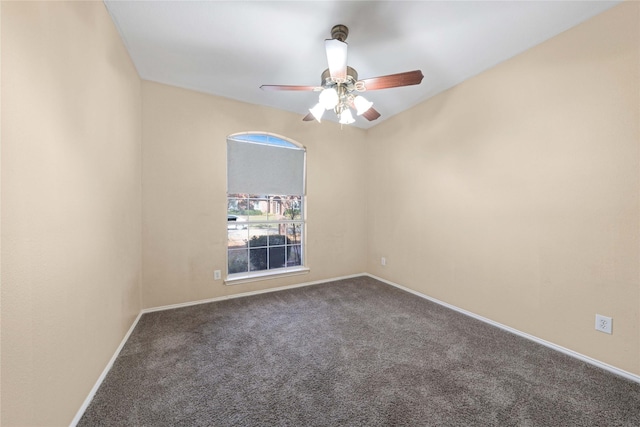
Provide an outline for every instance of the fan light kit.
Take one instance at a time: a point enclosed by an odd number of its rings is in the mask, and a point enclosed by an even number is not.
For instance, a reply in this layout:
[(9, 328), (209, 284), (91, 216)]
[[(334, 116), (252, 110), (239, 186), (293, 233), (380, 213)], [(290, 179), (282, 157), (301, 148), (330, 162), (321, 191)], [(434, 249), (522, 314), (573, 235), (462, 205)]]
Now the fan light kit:
[(355, 121), (351, 109), (355, 110), (357, 115), (372, 121), (380, 117), (380, 113), (373, 108), (373, 103), (357, 93), (359, 92), (420, 84), (423, 78), (422, 72), (418, 70), (367, 79), (359, 80), (356, 70), (347, 65), (347, 45), (346, 41), (349, 31), (345, 25), (337, 25), (332, 28), (331, 34), (332, 38), (325, 40), (325, 49), (329, 68), (324, 71), (321, 76), (321, 86), (269, 85), (261, 85), (262, 90), (272, 90), (315, 91), (320, 92), (317, 104), (311, 108), (303, 120), (308, 121), (315, 119), (320, 122), (325, 110), (333, 110), (336, 115), (340, 124), (350, 124)]

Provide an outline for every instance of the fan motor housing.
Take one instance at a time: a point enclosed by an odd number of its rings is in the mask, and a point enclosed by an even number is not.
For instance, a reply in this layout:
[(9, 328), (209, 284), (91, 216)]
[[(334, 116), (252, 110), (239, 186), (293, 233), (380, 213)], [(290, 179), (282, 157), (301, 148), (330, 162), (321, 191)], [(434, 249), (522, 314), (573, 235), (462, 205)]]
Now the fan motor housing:
[[(321, 76), (321, 87), (330, 87), (335, 86), (336, 82), (332, 80), (329, 69), (325, 69)], [(344, 83), (346, 85), (355, 84), (358, 80), (358, 74), (356, 70), (351, 67), (347, 66), (347, 72), (346, 70), (347, 77)]]

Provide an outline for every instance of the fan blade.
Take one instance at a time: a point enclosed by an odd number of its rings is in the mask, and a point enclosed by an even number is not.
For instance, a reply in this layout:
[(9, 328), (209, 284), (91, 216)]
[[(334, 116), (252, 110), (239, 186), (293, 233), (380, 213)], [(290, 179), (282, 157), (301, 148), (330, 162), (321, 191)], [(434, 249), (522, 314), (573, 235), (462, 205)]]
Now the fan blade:
[(311, 86), (286, 85), (285, 85), (263, 85), (259, 87), (263, 90), (280, 91), (288, 90), (293, 91), (318, 91), (323, 89), (321, 87)]
[(336, 39), (325, 40), (325, 44), (327, 59), (329, 67), (330, 75), (333, 79), (339, 82), (345, 82), (347, 75), (347, 43), (341, 41)]
[(375, 90), (420, 84), (424, 76), (420, 69), (412, 71), (378, 77), (370, 78), (361, 80), (366, 90)]
[(374, 121), (380, 117), (380, 113), (372, 107), (362, 114), (362, 118), (363, 117), (370, 121)]
[(309, 113), (301, 120), (306, 121), (311, 121), (315, 120), (315, 119), (312, 113)]

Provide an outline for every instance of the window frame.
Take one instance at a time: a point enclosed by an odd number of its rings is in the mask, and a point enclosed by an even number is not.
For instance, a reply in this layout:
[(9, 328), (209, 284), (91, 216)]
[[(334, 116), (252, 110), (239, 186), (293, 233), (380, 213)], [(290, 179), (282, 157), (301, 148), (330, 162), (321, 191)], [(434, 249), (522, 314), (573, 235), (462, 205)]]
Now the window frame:
[[(236, 284), (287, 276), (309, 273), (310, 269), (306, 265), (306, 194), (297, 195), (229, 193), (227, 189), (227, 225), (226, 270), (225, 284)], [(237, 142), (243, 142), (280, 146), (290, 148), (283, 144), (291, 144), (296, 148), (304, 151), (304, 158), (306, 158), (306, 148), (300, 144), (287, 138), (264, 132), (246, 132), (232, 135), (226, 139), (233, 139)], [(255, 206), (260, 206), (260, 202), (265, 202), (266, 212), (261, 209), (266, 218), (251, 221), (251, 214), (241, 215), (237, 206), (246, 206), (245, 210), (254, 210)], [(234, 237), (238, 240), (238, 228), (242, 231), (246, 230), (244, 247), (236, 248), (231, 247), (231, 232), (236, 232)], [(235, 272), (230, 267), (231, 257), (236, 253), (241, 261), (246, 260), (246, 270)], [(252, 259), (254, 255), (262, 262), (262, 255), (258, 255), (258, 250), (266, 252), (266, 268), (252, 270)], [(292, 198), (299, 206), (299, 213), (287, 218), (284, 214), (287, 210), (296, 208), (281, 206), (283, 200), (291, 202)], [(272, 253), (284, 257), (284, 266), (271, 268)], [(246, 136), (266, 137), (267, 140), (274, 139), (277, 143), (273, 144), (258, 142), (246, 141)], [(285, 235), (285, 241), (271, 245), (270, 235)], [(297, 263), (289, 266), (289, 254), (297, 249)], [(266, 236), (266, 242), (258, 246), (251, 246), (251, 240), (262, 240), (262, 236)], [(306, 177), (306, 160), (304, 161), (304, 169), (302, 186), (304, 190)], [(293, 242), (289, 241), (289, 230), (293, 227)], [(284, 248), (282, 256), (277, 248)], [(267, 232), (261, 232), (260, 228), (266, 228)], [(244, 204), (237, 203), (244, 199)], [(242, 255), (242, 251), (246, 251), (246, 255)], [(236, 210), (230, 207), (236, 205)], [(279, 230), (274, 234), (273, 229)], [(229, 228), (234, 223), (235, 227)], [(229, 219), (233, 215), (234, 219)]]

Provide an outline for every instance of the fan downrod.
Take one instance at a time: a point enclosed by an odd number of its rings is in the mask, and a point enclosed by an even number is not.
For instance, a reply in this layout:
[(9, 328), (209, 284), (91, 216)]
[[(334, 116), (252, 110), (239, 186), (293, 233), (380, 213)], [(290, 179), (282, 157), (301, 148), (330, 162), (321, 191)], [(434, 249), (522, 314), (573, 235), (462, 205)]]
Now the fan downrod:
[(337, 24), (339, 25), (336, 25), (332, 28), (331, 33), (332, 39), (336, 39), (342, 42), (346, 40), (349, 33), (347, 26), (341, 24)]

